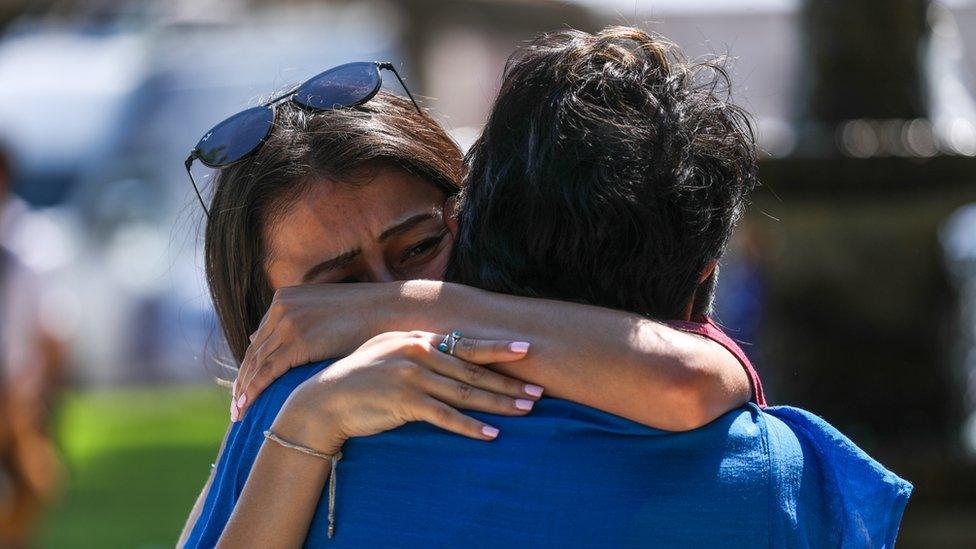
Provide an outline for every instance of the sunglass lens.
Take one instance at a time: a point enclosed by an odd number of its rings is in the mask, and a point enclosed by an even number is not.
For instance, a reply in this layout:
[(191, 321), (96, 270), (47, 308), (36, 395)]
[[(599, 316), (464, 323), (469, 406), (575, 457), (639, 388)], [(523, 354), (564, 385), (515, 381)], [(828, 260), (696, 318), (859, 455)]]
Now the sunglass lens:
[(273, 109), (267, 106), (258, 106), (243, 111), (223, 121), (208, 131), (196, 146), (197, 157), (204, 164), (213, 167), (219, 167), (231, 164), (243, 158), (258, 147), (266, 137), (272, 128), (274, 116)]
[(309, 80), (296, 93), (294, 100), (301, 104), (314, 109), (323, 110), (359, 105), (372, 97), (378, 90), (381, 84), (379, 71), (375, 63), (360, 62), (341, 66), (321, 74)]

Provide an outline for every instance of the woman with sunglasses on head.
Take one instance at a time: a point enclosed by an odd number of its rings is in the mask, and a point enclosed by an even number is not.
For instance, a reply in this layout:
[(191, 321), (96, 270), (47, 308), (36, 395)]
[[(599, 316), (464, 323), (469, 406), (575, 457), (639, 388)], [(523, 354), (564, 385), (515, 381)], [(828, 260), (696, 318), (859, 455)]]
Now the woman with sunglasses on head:
[[(451, 204), (460, 187), (461, 153), (440, 127), (411, 102), (379, 91), (379, 65), (357, 63), (356, 70), (341, 70), (313, 79), (273, 109), (244, 111), (248, 119), (230, 119), (207, 134), (193, 155), (220, 169), (206, 229), (206, 275), (224, 334), (241, 369), (231, 408), (234, 421), (264, 399), (256, 396), (280, 375), (269, 391), (293, 391), (271, 429), (278, 438), (263, 444), (252, 471), (238, 470), (222, 456), (214, 475), (235, 475), (247, 484), (241, 493), (203, 492), (181, 538), (191, 546), (210, 545), (222, 531), (224, 544), (300, 545), (329, 470), (301, 467), (303, 455), (287, 445), (334, 456), (347, 438), (379, 433), (412, 421), (424, 421), (474, 439), (491, 440), (500, 434), (492, 426), (461, 413), (459, 409), (511, 415), (527, 414), (543, 391), (666, 430), (697, 428), (752, 398), (762, 404), (761, 388), (753, 372), (737, 359), (738, 348), (709, 324), (692, 330), (720, 343), (631, 314), (579, 304), (503, 296), (441, 281), (453, 242)], [(278, 493), (272, 479), (283, 473), (301, 478), (305, 493), (287, 495), (308, 502), (299, 508), (262, 507)], [(345, 355), (321, 373), (302, 381), (302, 364)], [(262, 435), (234, 424), (224, 442)], [(338, 282), (372, 282), (381, 284), (328, 284)], [(202, 507), (204, 520), (194, 520)]]

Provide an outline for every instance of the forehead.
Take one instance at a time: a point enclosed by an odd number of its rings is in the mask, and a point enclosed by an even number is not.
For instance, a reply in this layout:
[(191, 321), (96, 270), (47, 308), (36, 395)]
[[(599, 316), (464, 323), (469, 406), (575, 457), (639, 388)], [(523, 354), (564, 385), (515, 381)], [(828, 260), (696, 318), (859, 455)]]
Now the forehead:
[(380, 169), (351, 181), (318, 180), (312, 183), (308, 190), (286, 207), (266, 229), (265, 239), (270, 260), (292, 261), (338, 255), (377, 242), (380, 234), (393, 223), (403, 220), (410, 216), (440, 209), (446, 197), (444, 193), (427, 180), (396, 169)]

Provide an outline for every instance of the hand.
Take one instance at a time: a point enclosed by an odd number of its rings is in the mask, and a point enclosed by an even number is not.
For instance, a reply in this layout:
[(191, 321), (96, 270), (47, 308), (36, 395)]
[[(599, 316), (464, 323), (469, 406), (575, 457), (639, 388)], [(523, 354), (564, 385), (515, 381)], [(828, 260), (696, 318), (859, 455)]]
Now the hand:
[(476, 363), (514, 362), (526, 356), (529, 344), (462, 338), (455, 348), (455, 357), (440, 351), (435, 347), (444, 339), (442, 335), (423, 332), (391, 332), (374, 337), (349, 356), (336, 362), (298, 387), (288, 399), (276, 421), (301, 426), (302, 438), (311, 442), (318, 448), (336, 450), (350, 437), (367, 436), (393, 429), (408, 422), (424, 421), (449, 431), (478, 440), (492, 440), (499, 434), (497, 429), (460, 412), (458, 408), (504, 415), (526, 415), (541, 396), (544, 389), (492, 371)]
[(271, 303), (258, 328), (251, 336), (251, 344), (247, 350), (234, 385), (233, 399), (242, 410), (276, 379), (293, 367), (329, 358), (347, 355), (372, 336), (385, 331), (377, 320), (387, 314), (386, 308), (399, 297), (398, 284), (312, 284), (283, 288), (276, 291)]

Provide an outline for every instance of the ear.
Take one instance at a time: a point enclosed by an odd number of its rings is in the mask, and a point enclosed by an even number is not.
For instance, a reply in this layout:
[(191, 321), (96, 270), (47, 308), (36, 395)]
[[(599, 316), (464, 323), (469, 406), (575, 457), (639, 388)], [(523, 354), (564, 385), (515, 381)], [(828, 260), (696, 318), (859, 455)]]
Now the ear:
[(699, 280), (699, 284), (703, 283), (706, 280), (713, 274), (715, 269), (717, 265), (717, 260), (712, 260), (708, 262), (700, 275)]
[(457, 196), (453, 195), (445, 200), (442, 210), (443, 221), (452, 235), (456, 236), (458, 231), (457, 208)]
[[(706, 265), (700, 274), (699, 279), (699, 285), (709, 278), (715, 271), (717, 264), (717, 260), (711, 260)], [(684, 320), (691, 320), (691, 316), (696, 298), (697, 291), (697, 287), (696, 290), (688, 301), (681, 317)]]

